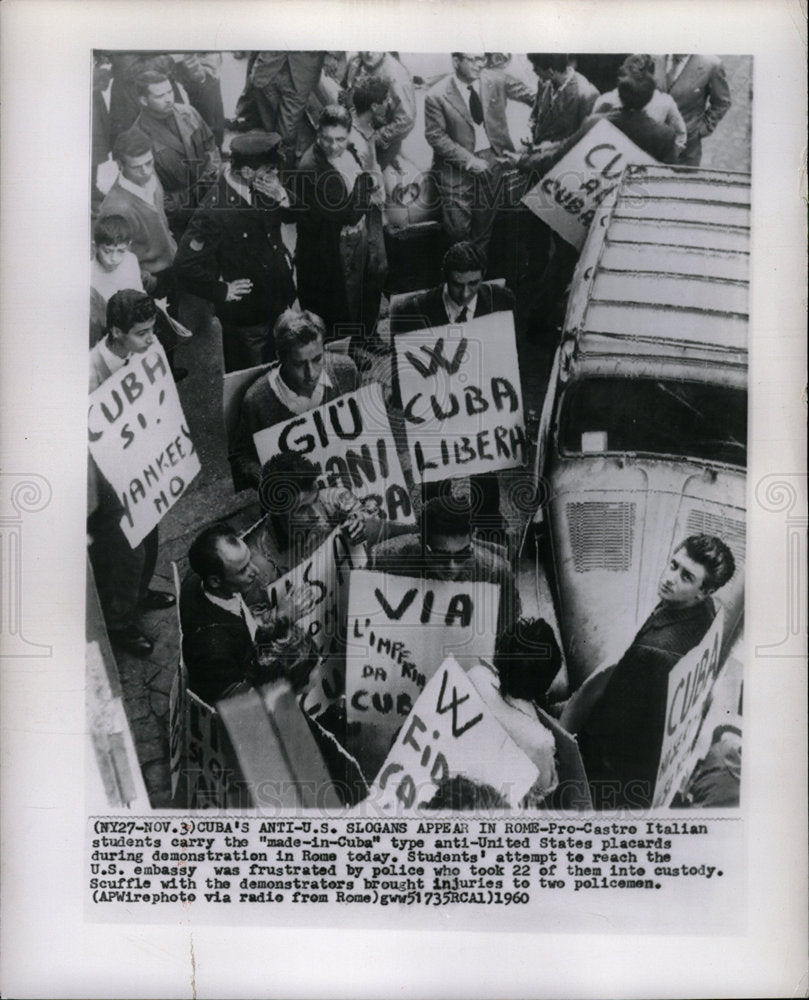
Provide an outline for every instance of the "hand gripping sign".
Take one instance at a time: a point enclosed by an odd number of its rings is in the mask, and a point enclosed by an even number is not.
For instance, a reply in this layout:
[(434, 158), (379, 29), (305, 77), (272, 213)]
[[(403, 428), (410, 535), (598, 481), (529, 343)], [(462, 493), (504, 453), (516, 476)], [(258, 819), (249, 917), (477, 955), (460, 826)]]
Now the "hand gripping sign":
[(258, 432), (254, 436), (258, 456), (262, 465), (278, 452), (297, 451), (305, 455), (320, 468), (319, 483), (320, 488), (340, 486), (350, 490), (360, 499), (376, 497), (382, 512), (389, 520), (400, 523), (413, 523), (414, 517), (411, 502), (393, 439), (380, 385), (372, 383), (312, 410)]
[(448, 657), (428, 683), (403, 725), (371, 791), (369, 802), (381, 810), (393, 812), (427, 805), (442, 782), (461, 774), (473, 782), (494, 788), (512, 807), (516, 807), (537, 779), (538, 769), (492, 716), (477, 690), (454, 658)]
[(624, 168), (628, 164), (652, 165), (658, 162), (642, 150), (610, 122), (605, 119), (597, 122), (569, 152), (545, 174), (540, 182), (523, 196), (522, 201), (530, 210), (568, 242), (581, 250), (596, 211), (617, 186)]
[(115, 491), (124, 511), (120, 526), (133, 549), (152, 530), (183, 494), (200, 469), (200, 463), (184, 417), (175, 383), (162, 347), (155, 344), (143, 353), (131, 355), (127, 363), (102, 383), (89, 397), (88, 426), (90, 452), (99, 469)]
[(710, 696), (720, 669), (719, 660), (723, 634), (724, 610), (720, 608), (711, 626), (700, 644), (682, 657), (669, 674), (665, 724), (660, 762), (656, 781), (653, 808), (665, 806), (680, 788), (683, 777), (690, 773), (694, 764), (694, 741), (699, 731), (703, 716), (703, 709)]
[(500, 587), (493, 583), (425, 580), (354, 569), (350, 575), (346, 664), (346, 707), (353, 752), (369, 775), (376, 774), (397, 732), (441, 662), (451, 653), (464, 667), (493, 656), (500, 596)]
[(433, 483), (454, 477), (519, 467), (526, 461), (526, 442), (513, 316), (510, 311), (501, 311), (463, 323), (402, 334), (394, 339), (398, 377), (408, 445), (415, 480)]

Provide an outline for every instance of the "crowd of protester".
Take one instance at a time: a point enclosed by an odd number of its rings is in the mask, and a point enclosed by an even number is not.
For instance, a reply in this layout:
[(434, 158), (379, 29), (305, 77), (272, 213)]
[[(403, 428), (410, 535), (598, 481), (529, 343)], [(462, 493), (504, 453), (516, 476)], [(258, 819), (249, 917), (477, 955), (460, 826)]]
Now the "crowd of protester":
[[(221, 344), (224, 373), (257, 370), (238, 406), (228, 445), (235, 489), (256, 489), (262, 517), (244, 538), (212, 514), (191, 545), (179, 606), (190, 689), (211, 705), (245, 689), (284, 679), (301, 693), (315, 660), (294, 624), (307, 606), (306, 588), (294, 589), (273, 609), (266, 606), (266, 587), (295, 566), (336, 527), (367, 549), (370, 567), (391, 574), (497, 583), (503, 595), (494, 665), (503, 719), (531, 702), (547, 707), (546, 693), (562, 662), (552, 628), (522, 617), (508, 529), (496, 472), (472, 477), (465, 502), (449, 483), (413, 490), (418, 526), (398, 527), (346, 490), (318, 488), (316, 467), (297, 454), (276, 455), (262, 467), (252, 438), (256, 432), (327, 403), (373, 379), (378, 361), (391, 355), (390, 337), (510, 309), (520, 336), (552, 338), (577, 254), (519, 200), (602, 118), (661, 163), (699, 166), (702, 146), (731, 104), (724, 70), (718, 57), (689, 55), (604, 57), (529, 53), (538, 86), (530, 88), (509, 71), (508, 53), (451, 53), (445, 73), (428, 83), (424, 100), (424, 135), (433, 153), (443, 265), (430, 288), (390, 302), (392, 296), (412, 289), (389, 286), (387, 223), (388, 176), (417, 120), (416, 83), (397, 52), (244, 52), (245, 84), (232, 118), (224, 117), (219, 53), (95, 53), (93, 97), (92, 192), (93, 232), (90, 323), (91, 391), (156, 339), (163, 347), (176, 382), (188, 373), (177, 361), (185, 338), (212, 329)], [(668, 665), (702, 638), (713, 616), (709, 595), (733, 573), (733, 557), (719, 539), (684, 541), (685, 572), (698, 578), (680, 608), (670, 589), (660, 593), (664, 611), (644, 625), (582, 739), (588, 767), (598, 777), (648, 780), (660, 751), (655, 718)], [(154, 650), (144, 613), (171, 607), (175, 597), (149, 588), (158, 550), (157, 528), (133, 549), (120, 529), (121, 502), (90, 460), (89, 554), (110, 638), (115, 650), (144, 658)], [(333, 750), (345, 740), (345, 717), (309, 721), (331, 768), (354, 768), (348, 756)], [(643, 686), (652, 673), (657, 679), (639, 718), (627, 722), (623, 688)], [(506, 114), (510, 100), (530, 106), (529, 135), (514, 142)], [(105, 194), (98, 187), (99, 168), (112, 157), (119, 173)], [(624, 738), (628, 727), (646, 734), (642, 766)], [(395, 366), (388, 401), (395, 435), (398, 422)], [(221, 386), (211, 386), (211, 426), (218, 426)], [(647, 641), (656, 628), (666, 639)]]

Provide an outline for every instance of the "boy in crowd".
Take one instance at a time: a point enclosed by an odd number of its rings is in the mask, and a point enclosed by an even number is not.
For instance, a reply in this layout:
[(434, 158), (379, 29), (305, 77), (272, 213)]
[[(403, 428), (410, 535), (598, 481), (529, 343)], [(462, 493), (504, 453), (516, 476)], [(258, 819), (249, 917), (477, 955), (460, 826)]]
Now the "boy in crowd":
[(125, 289), (144, 290), (140, 266), (137, 258), (131, 250), (131, 228), (125, 217), (118, 215), (109, 215), (98, 218), (93, 231), (94, 255), (91, 266), (90, 348), (94, 346), (104, 335), (106, 328), (106, 312), (107, 302), (115, 292)]

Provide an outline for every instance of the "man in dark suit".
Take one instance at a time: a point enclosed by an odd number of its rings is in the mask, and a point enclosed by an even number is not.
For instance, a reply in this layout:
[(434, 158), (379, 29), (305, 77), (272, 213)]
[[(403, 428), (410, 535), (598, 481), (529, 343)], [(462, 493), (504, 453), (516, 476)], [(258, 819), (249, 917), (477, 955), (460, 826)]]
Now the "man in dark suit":
[(685, 149), (680, 156), (678, 163), (693, 166), (700, 166), (702, 151), (702, 139), (711, 134), (731, 106), (731, 96), (723, 64), (717, 55), (691, 55), (669, 54), (655, 59), (655, 78), (658, 88), (673, 97), (684, 119), (687, 130), (687, 141)]
[(689, 536), (677, 547), (660, 579), (658, 590), (660, 601), (640, 629), (629, 648), (614, 669), (601, 695), (577, 735), (596, 809), (649, 807), (653, 799), (665, 724), (669, 672), (686, 653), (700, 643), (714, 619), (715, 609), (711, 595), (730, 580), (736, 568), (732, 552), (721, 539), (706, 535)]
[(425, 96), (425, 137), (434, 150), (434, 165), (442, 207), (442, 222), (449, 241), (472, 240), (481, 249), (487, 248), (497, 209), (503, 198), (502, 164), (499, 159), (504, 151), (514, 149), (506, 119), (506, 106), (509, 99), (528, 104), (534, 103), (531, 90), (509, 75), (497, 72), (483, 73), (486, 59), (484, 54), (452, 53), (454, 72), (438, 81)]
[(459, 242), (449, 248), (443, 260), (444, 283), (435, 287), (399, 297), (391, 303), (390, 328), (392, 335), (461, 322), (500, 311), (513, 311), (515, 301), (510, 291), (497, 285), (482, 281), (487, 265), (486, 255), (470, 242)]
[[(449, 248), (443, 260), (444, 283), (433, 288), (403, 296), (391, 303), (390, 326), (392, 336), (428, 328), (437, 328), (466, 321), (500, 311), (514, 311), (514, 298), (509, 290), (483, 281), (487, 265), (486, 254), (471, 242), (460, 242)], [(505, 524), (500, 511), (498, 473), (492, 472), (470, 477), (474, 526), (496, 542), (505, 543)], [(439, 494), (448, 482), (422, 485), (424, 498)], [(398, 408), (401, 404), (396, 373), (394, 368), (394, 406)]]

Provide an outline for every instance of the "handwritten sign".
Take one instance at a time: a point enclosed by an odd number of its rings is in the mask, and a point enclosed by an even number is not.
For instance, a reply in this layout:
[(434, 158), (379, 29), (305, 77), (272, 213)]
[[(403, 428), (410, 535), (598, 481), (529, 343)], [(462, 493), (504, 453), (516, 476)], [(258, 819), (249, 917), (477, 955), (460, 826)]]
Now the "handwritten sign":
[(400, 391), (410, 459), (417, 481), (434, 482), (454, 477), (523, 466), (526, 459), (526, 441), (521, 390), (512, 312), (501, 311), (463, 323), (403, 334), (394, 338)]
[(693, 764), (691, 749), (702, 719), (703, 708), (716, 680), (723, 634), (724, 612), (721, 607), (710, 628), (700, 644), (682, 657), (669, 674), (665, 728), (652, 808), (667, 805), (678, 790), (683, 777), (687, 776)]
[(303, 703), (304, 710), (314, 716), (321, 714), (329, 705), (338, 701), (344, 690), (345, 682), (345, 643), (349, 574), (352, 569), (364, 567), (368, 559), (363, 545), (349, 546), (339, 528), (334, 529), (319, 547), (308, 557), (286, 574), (269, 585), (267, 589), (271, 609), (277, 607), (281, 597), (295, 587), (309, 586), (315, 597), (315, 604), (297, 623), (309, 633), (320, 656), (319, 663), (310, 676), (307, 694)]
[(371, 383), (312, 410), (258, 432), (253, 436), (261, 465), (277, 453), (295, 451), (302, 453), (318, 466), (320, 474), (318, 483), (321, 488), (339, 486), (350, 490), (361, 499), (374, 496), (387, 519), (400, 523), (412, 523), (415, 518), (384, 403), (382, 389), (378, 383)]
[(124, 510), (120, 526), (133, 548), (154, 528), (184, 493), (200, 469), (200, 463), (183, 414), (175, 383), (162, 347), (156, 343), (144, 353), (130, 356), (129, 362), (99, 386), (89, 397), (88, 427), (90, 452), (98, 467), (116, 492)]
[(628, 164), (650, 165), (658, 162), (637, 146), (608, 120), (604, 119), (597, 122), (569, 152), (545, 174), (540, 182), (523, 196), (522, 201), (535, 214), (568, 242), (581, 250), (596, 211), (617, 186), (624, 168)]
[(494, 654), (500, 587), (491, 583), (424, 580), (355, 569), (350, 576), (346, 665), (346, 705), (352, 751), (369, 775), (377, 774), (396, 734), (440, 663), (451, 654), (465, 667)]
[(537, 778), (537, 768), (491, 716), (476, 689), (457, 662), (451, 657), (445, 661), (427, 684), (404, 724), (371, 790), (371, 801), (384, 811), (398, 811), (416, 808), (429, 803), (440, 784), (456, 775), (462, 775), (477, 783), (491, 786), (513, 806), (518, 804)]

